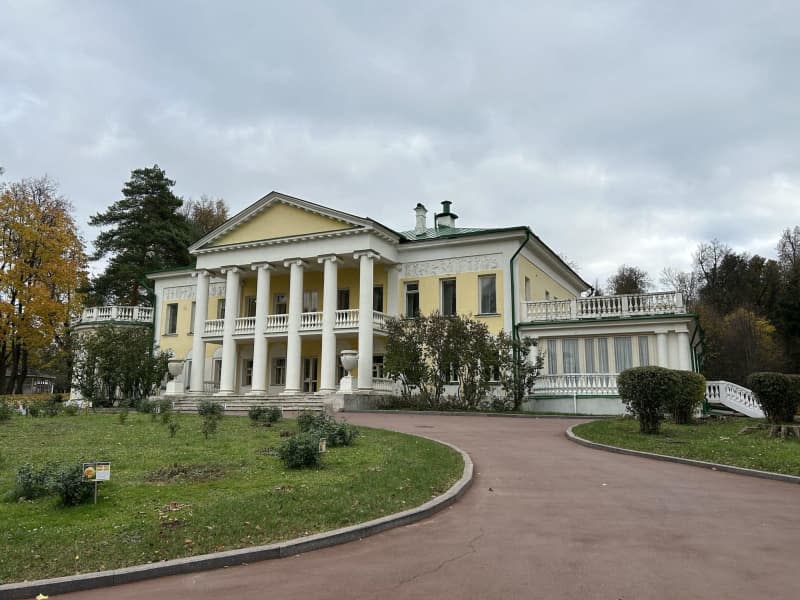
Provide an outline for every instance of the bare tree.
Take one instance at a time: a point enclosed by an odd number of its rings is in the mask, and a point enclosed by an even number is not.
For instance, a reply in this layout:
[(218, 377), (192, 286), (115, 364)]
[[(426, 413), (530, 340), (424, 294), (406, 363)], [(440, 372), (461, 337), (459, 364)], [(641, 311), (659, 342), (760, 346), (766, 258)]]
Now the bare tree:
[(694, 272), (681, 272), (671, 267), (666, 267), (662, 272), (660, 279), (660, 283), (667, 288), (681, 293), (683, 297), (685, 305), (691, 309), (694, 307), (698, 298), (699, 284), (699, 276)]
[(645, 293), (651, 286), (651, 282), (648, 274), (643, 270), (637, 267), (623, 264), (613, 276), (609, 278), (607, 286), (612, 294), (634, 294)]

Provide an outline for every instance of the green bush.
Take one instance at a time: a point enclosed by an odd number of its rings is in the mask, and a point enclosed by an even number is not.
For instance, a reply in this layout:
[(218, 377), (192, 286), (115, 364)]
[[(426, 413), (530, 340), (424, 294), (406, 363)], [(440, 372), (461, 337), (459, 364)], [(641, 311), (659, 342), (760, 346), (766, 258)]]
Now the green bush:
[(618, 381), (618, 387), (620, 396), (625, 403), (628, 409), (639, 422), (641, 433), (654, 434), (659, 432), (661, 422), (668, 407), (680, 393), (681, 381), (677, 371), (654, 366), (647, 366), (628, 369), (619, 374)]
[(43, 402), (39, 401), (35, 401), (28, 404), (27, 408), (27, 412), (29, 416), (34, 417), (38, 417), (42, 414), (43, 410)]
[(262, 425), (271, 426), (271, 424), (279, 421), (283, 416), (282, 410), (278, 407), (254, 406), (248, 410), (248, 417), (250, 418), (254, 425)]
[(13, 409), (4, 402), (0, 401), (0, 422), (9, 421), (12, 417), (13, 413)]
[(223, 406), (219, 403), (209, 400), (202, 400), (198, 407), (198, 413), (202, 420), (202, 433), (206, 439), (217, 430), (218, 424), (223, 415)]
[(301, 413), (297, 419), (298, 427), (301, 433), (309, 433), (317, 438), (315, 439), (326, 438), (328, 446), (332, 447), (352, 445), (359, 434), (358, 429), (351, 425), (344, 422), (338, 422), (331, 416), (324, 413)]
[(79, 407), (73, 404), (69, 404), (71, 405), (66, 405), (63, 407), (64, 413), (65, 415), (70, 416), (77, 416), (79, 412)]
[(288, 438), (278, 447), (278, 455), (284, 464), (286, 468), (292, 469), (305, 468), (316, 468), (320, 467), (322, 463), (319, 448), (319, 438), (312, 433), (305, 433), (292, 437)]
[(794, 416), (800, 407), (800, 376), (771, 372), (758, 372), (750, 375), (748, 379), (748, 386), (754, 393), (768, 420), (773, 423), (790, 423), (794, 421)]
[(688, 424), (692, 422), (693, 417), (702, 405), (705, 399), (706, 383), (705, 377), (699, 373), (688, 371), (674, 371), (678, 378), (678, 389), (675, 395), (668, 399), (666, 408), (671, 415), (675, 424)]
[(322, 414), (309, 411), (303, 411), (297, 415), (296, 420), (297, 425), (300, 432), (306, 432), (310, 430), (314, 425), (319, 417), (324, 415), (320, 415)]
[(52, 476), (54, 471), (54, 465), (47, 465), (39, 470), (31, 464), (24, 464), (18, 468), (15, 481), (15, 486), (8, 498), (15, 501), (21, 498), (30, 499), (34, 499), (50, 494)]
[(83, 467), (82, 463), (77, 463), (62, 467), (54, 473), (52, 480), (51, 488), (54, 493), (58, 495), (63, 506), (75, 506), (88, 501), (93, 495), (93, 486), (83, 480)]

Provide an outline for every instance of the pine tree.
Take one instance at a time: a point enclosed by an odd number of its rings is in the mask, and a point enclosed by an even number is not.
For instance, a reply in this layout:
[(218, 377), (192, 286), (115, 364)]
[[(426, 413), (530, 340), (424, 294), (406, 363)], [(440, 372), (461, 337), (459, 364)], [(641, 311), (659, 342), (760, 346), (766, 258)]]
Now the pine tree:
[(183, 201), (171, 191), (175, 184), (157, 164), (152, 167), (133, 170), (122, 191), (123, 197), (106, 210), (91, 217), (90, 225), (106, 228), (98, 236), (94, 243), (95, 251), (91, 258), (95, 260), (110, 257), (106, 270), (93, 281), (93, 293), (99, 300), (134, 305), (151, 303), (152, 299), (145, 275), (151, 272), (189, 265), (192, 261), (187, 249), (192, 241), (192, 230), (185, 216), (179, 213)]

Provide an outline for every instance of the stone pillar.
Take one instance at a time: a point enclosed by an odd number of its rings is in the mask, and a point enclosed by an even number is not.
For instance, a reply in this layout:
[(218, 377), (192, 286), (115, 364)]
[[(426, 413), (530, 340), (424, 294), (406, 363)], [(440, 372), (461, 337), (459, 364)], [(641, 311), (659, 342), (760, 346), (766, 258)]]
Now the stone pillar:
[(372, 377), (373, 347), (373, 307), (374, 259), (378, 258), (379, 254), (369, 251), (354, 253), (354, 258), (359, 259), (359, 308), (358, 331), (358, 389), (363, 390), (371, 390), (373, 386)]
[(286, 366), (286, 380), (284, 394), (289, 395), (302, 393), (301, 338), (299, 332), (303, 307), (303, 280), (305, 263), (300, 258), (284, 261), (284, 266), (290, 268), (290, 281), (288, 315)]
[(678, 351), (678, 369), (689, 371), (692, 369), (692, 363), (690, 353), (691, 352), (688, 331), (677, 331)]
[(235, 329), (235, 321), (238, 316), (238, 312), (240, 292), (240, 270), (237, 266), (221, 268), (222, 273), (226, 275), (225, 316), (223, 330), (222, 359), (219, 392), (215, 395), (226, 396), (234, 393), (236, 367), (236, 343), (233, 337)]
[(400, 273), (402, 269), (402, 265), (391, 265), (387, 267), (387, 314), (393, 317), (399, 317), (399, 312), (398, 306), (399, 302), (399, 289)]
[(265, 328), (269, 307), (271, 270), (272, 266), (267, 263), (258, 263), (251, 266), (257, 273), (256, 308), (254, 334), (253, 359), (252, 386), (248, 395), (265, 396), (266, 392), (268, 344), (265, 334)]
[(657, 365), (661, 367), (668, 368), (670, 365), (668, 353), (667, 332), (665, 331), (657, 331), (656, 334), (657, 358)]
[(318, 262), (324, 265), (323, 281), (322, 331), (321, 336), (321, 380), (319, 390), (319, 394), (329, 394), (336, 391), (337, 369), (336, 336), (334, 331), (337, 305), (338, 273), (338, 265), (339, 259), (334, 255), (318, 257)]
[(209, 284), (209, 273), (204, 270), (198, 270), (191, 275), (197, 279), (195, 306), (195, 312), (191, 359), (190, 393), (197, 394), (203, 393), (203, 388), (205, 364), (205, 345), (203, 336), (208, 306)]

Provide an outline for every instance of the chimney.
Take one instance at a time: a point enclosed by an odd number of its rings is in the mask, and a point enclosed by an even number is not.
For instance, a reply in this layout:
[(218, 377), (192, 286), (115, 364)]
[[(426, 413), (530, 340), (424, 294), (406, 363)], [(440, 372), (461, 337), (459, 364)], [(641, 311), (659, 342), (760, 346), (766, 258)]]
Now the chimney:
[(416, 218), (415, 235), (419, 236), (425, 234), (426, 230), (426, 219), (427, 211), (424, 205), (418, 203), (414, 210), (416, 214)]
[(459, 217), (454, 213), (450, 212), (450, 207), (452, 203), (449, 201), (442, 201), (442, 212), (435, 215), (435, 223), (437, 228), (444, 227), (454, 228), (456, 219)]

